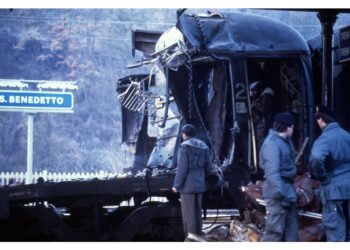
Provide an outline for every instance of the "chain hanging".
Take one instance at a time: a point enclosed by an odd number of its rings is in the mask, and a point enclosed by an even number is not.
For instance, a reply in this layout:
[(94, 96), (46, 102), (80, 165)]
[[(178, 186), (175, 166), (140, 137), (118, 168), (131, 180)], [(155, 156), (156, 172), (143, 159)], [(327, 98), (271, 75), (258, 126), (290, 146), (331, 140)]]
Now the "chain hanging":
[(206, 47), (207, 41), (207, 40), (202, 23), (200, 19), (201, 18), (194, 14), (191, 16), (193, 16), (197, 23), (198, 29), (200, 33), (202, 40), (201, 38), (200, 49), (206, 54), (208, 54), (207, 45)]

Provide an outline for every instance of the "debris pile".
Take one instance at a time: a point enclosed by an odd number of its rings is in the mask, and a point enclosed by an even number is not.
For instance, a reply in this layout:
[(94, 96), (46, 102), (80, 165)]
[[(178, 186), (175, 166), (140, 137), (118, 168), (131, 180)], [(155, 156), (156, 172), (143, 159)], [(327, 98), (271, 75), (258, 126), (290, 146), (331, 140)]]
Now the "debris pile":
[(262, 231), (253, 224), (249, 224), (245, 222), (237, 220), (232, 220), (230, 224), (219, 225), (210, 230), (210, 232), (204, 236), (206, 241), (218, 241), (222, 242), (222, 241), (245, 242), (259, 242), (262, 235)]

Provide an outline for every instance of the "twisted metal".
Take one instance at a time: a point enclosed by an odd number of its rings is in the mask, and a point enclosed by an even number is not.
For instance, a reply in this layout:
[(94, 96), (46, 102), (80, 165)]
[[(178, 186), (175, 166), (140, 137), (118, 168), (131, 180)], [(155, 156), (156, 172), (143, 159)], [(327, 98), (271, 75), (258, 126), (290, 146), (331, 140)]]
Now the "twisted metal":
[(156, 112), (156, 106), (155, 108), (156, 99), (161, 97), (159, 95), (154, 93), (150, 91), (146, 91), (143, 86), (142, 82), (131, 81), (131, 82), (126, 90), (122, 93), (117, 96), (117, 98), (122, 105), (127, 109), (137, 112), (143, 115), (150, 115), (148, 114), (154, 115)]

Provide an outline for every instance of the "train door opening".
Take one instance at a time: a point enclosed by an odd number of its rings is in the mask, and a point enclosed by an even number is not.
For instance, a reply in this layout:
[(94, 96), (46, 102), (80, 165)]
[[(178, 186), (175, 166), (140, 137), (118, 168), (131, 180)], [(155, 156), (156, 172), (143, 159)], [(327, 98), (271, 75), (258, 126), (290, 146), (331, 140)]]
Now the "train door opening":
[[(248, 94), (247, 103), (249, 114), (248, 118), (249, 144), (248, 153), (249, 151), (248, 160), (249, 166), (256, 171), (257, 178), (262, 179), (262, 174), (259, 168), (259, 151), (261, 146), (269, 131), (273, 126), (274, 115), (280, 112), (290, 112), (295, 116), (296, 120), (292, 141), (297, 151), (301, 147), (307, 135), (306, 126), (306, 113), (305, 109), (306, 103), (305, 87), (306, 83), (301, 62), (299, 58), (247, 58), (246, 63), (246, 82)], [(300, 166), (299, 172), (303, 171), (302, 166)]]

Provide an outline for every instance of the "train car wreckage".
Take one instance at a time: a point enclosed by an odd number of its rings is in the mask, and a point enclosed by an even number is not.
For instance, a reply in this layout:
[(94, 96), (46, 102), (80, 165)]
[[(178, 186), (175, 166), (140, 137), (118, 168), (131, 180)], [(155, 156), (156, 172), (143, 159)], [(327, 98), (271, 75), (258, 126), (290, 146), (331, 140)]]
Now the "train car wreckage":
[[(196, 14), (189, 15), (180, 9), (176, 26), (164, 33), (137, 30), (133, 32), (133, 56), (136, 50), (143, 52), (142, 60), (128, 68), (150, 65), (150, 72), (146, 74), (134, 74), (117, 80), (118, 101), (122, 104), (122, 141), (131, 147), (136, 156), (127, 176), (106, 180), (77, 181), (54, 183), (40, 181), (36, 184), (0, 188), (0, 240), (37, 240), (86, 241), (90, 240), (121, 241), (141, 240), (145, 241), (184, 240), (178, 196), (171, 191), (176, 165), (177, 148), (180, 142), (180, 127), (187, 122), (193, 123), (198, 129), (198, 136), (210, 146), (215, 164), (218, 170), (215, 175), (208, 176), (208, 188), (203, 203), (205, 219), (207, 209), (239, 209), (241, 221), (256, 226), (246, 228), (245, 232), (256, 229), (255, 236), (246, 236), (245, 240), (258, 240), (258, 231), (264, 229), (264, 203), (261, 197), (262, 174), (258, 165), (258, 145), (255, 125), (252, 119), (252, 101), (249, 94), (249, 83), (260, 80), (265, 82), (275, 91), (273, 112), (290, 111), (297, 116), (296, 132), (293, 138), (296, 148), (302, 148), (299, 155), (298, 168), (299, 176), (296, 184), (300, 198), (300, 238), (305, 241), (322, 239), (318, 202), (315, 194), (318, 184), (307, 177), (306, 166), (310, 143), (314, 139), (313, 102), (311, 75), (311, 58), (308, 45), (299, 33), (288, 26), (275, 20), (257, 15), (238, 13), (221, 14), (217, 13)], [(231, 223), (230, 233), (242, 231), (243, 224)], [(167, 202), (162, 203), (151, 201), (153, 196), (167, 197)], [(134, 205), (121, 205), (133, 199)], [(219, 239), (208, 236), (207, 240)]]
[[(252, 102), (249, 95), (249, 83), (260, 80), (266, 82), (275, 91), (274, 113), (288, 110), (297, 116), (297, 128), (293, 140), (296, 147), (302, 149), (298, 157), (304, 158), (298, 164), (300, 175), (296, 183), (300, 197), (301, 239), (305, 241), (322, 239), (318, 202), (314, 192), (318, 185), (306, 175), (307, 153), (309, 149), (308, 139), (314, 139), (313, 106), (313, 99), (311, 77), (311, 58), (309, 48), (306, 42), (296, 31), (277, 21), (260, 16), (235, 13), (224, 15), (217, 13), (209, 13), (202, 15), (188, 15), (179, 11), (177, 26), (160, 35), (158, 32), (141, 31), (137, 30), (133, 32), (133, 50), (138, 49), (144, 53), (141, 61), (137, 64), (128, 66), (131, 68), (147, 64), (151, 65), (150, 75), (133, 75), (120, 79), (117, 84), (118, 98), (122, 104), (125, 117), (140, 113), (144, 114), (132, 120), (123, 119), (128, 124), (123, 126), (126, 136), (138, 123), (139, 129), (138, 138), (134, 141), (127, 135), (124, 141), (136, 145), (136, 155), (144, 156), (140, 166), (155, 169), (159, 168), (172, 169), (176, 168), (176, 150), (179, 143), (179, 129), (182, 124), (189, 122), (199, 128), (199, 137), (211, 147), (214, 161), (222, 171), (224, 183), (221, 198), (215, 204), (219, 207), (233, 207), (240, 210), (241, 219), (264, 227), (264, 205), (261, 195), (261, 183), (262, 175), (258, 165), (258, 152), (259, 148), (252, 116)], [(156, 101), (148, 108), (141, 103), (151, 100), (144, 98), (152, 93)], [(214, 209), (208, 197), (206, 205)], [(136, 169), (140, 159), (135, 160)], [(131, 91), (137, 87), (139, 91)]]

